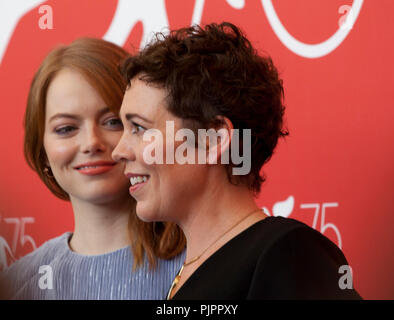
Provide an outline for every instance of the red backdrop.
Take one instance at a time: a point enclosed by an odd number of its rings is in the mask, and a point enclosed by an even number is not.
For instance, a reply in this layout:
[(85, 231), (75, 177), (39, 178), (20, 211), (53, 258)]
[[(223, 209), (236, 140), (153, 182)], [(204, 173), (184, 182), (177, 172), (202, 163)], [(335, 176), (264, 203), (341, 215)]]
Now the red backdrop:
[(280, 143), (274, 156), (264, 170), (268, 178), (257, 201), (269, 214), (287, 216), (303, 221), (326, 235), (342, 248), (353, 270), (355, 286), (363, 297), (369, 299), (394, 299), (394, 277), (390, 274), (394, 267), (392, 248), (394, 241), (393, 223), (394, 155), (392, 144), (394, 135), (391, 123), (394, 119), (393, 92), (394, 22), (390, 15), (394, 10), (394, 2), (390, 0), (296, 0), (147, 0), (143, 1), (113, 0), (98, 1), (90, 0), (69, 1), (9, 0), (0, 4), (0, 100), (2, 105), (0, 187), (0, 269), (49, 239), (74, 228), (71, 205), (54, 197), (26, 164), (23, 157), (23, 118), (29, 86), (34, 73), (47, 53), (59, 43), (69, 43), (77, 37), (88, 36), (105, 38), (129, 49), (133, 46), (142, 46), (153, 32), (168, 26), (175, 28), (191, 24), (230, 21), (240, 26), (258, 49), (271, 55), (284, 80), (287, 125), (291, 136)]

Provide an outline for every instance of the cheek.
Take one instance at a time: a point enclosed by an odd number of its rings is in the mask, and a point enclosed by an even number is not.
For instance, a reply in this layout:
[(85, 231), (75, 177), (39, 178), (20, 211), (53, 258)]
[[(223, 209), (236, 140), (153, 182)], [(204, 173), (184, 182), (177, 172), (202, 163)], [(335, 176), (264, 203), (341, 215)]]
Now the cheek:
[(164, 216), (159, 218), (167, 219), (167, 217), (171, 217), (171, 221), (175, 221), (191, 208), (196, 205), (204, 188), (202, 181), (204, 172), (198, 169), (197, 165), (168, 165), (158, 166), (154, 172), (156, 180), (152, 187), (153, 187), (150, 196), (154, 204), (154, 210), (161, 212)]
[(182, 199), (185, 193), (187, 193), (187, 189), (189, 189), (190, 179), (189, 180), (190, 171), (186, 170), (186, 166), (174, 164), (175, 165), (161, 165), (155, 166), (154, 170), (154, 174), (157, 180), (157, 184), (156, 186), (165, 199), (172, 199), (177, 198), (178, 200)]
[[(200, 170), (201, 168), (198, 164), (179, 164), (175, 155), (175, 150), (184, 142), (171, 141), (167, 145), (164, 138), (163, 146), (156, 142), (157, 149), (162, 148), (163, 160), (164, 164), (154, 164), (150, 165), (145, 163), (142, 156), (143, 152), (143, 148), (140, 149), (140, 158), (143, 163), (144, 167), (148, 169), (149, 174), (155, 177), (155, 189), (160, 190), (160, 194), (165, 195), (165, 198), (176, 198), (183, 193), (191, 189), (190, 184), (192, 184), (196, 177), (202, 178), (198, 176), (205, 173)], [(169, 153), (168, 158), (170, 163), (166, 164), (167, 157), (167, 150)]]
[(48, 138), (44, 140), (44, 146), (48, 160), (49, 160), (50, 165), (55, 167), (64, 165), (71, 161), (74, 157), (77, 151), (77, 146), (69, 140), (65, 141), (67, 140), (61, 141)]

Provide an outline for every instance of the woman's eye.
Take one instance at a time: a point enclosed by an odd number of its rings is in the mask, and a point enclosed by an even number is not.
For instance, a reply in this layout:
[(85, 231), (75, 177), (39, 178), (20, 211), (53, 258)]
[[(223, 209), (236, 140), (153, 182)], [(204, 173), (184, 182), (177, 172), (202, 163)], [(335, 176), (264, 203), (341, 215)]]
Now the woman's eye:
[(146, 130), (147, 129), (138, 124), (134, 122), (131, 122), (132, 126), (131, 132), (133, 133), (131, 134), (137, 134), (142, 132)]
[(105, 125), (109, 126), (110, 128), (117, 129), (123, 129), (123, 125), (120, 119), (118, 118), (112, 118), (108, 120), (105, 123)]
[(65, 135), (75, 130), (76, 128), (72, 126), (62, 126), (64, 127), (57, 128), (55, 129), (55, 133), (61, 135)]

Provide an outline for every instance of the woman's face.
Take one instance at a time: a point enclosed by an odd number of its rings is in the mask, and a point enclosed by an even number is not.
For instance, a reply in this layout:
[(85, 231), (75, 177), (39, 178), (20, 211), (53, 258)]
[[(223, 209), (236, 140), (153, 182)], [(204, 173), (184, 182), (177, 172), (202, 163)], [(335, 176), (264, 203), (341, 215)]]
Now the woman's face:
[[(120, 114), (124, 125), (124, 133), (113, 153), (113, 158), (118, 161), (123, 160), (126, 164), (125, 173), (131, 180), (130, 194), (137, 200), (136, 214), (144, 221), (180, 221), (180, 215), (188, 211), (204, 192), (206, 172), (206, 166), (194, 164), (179, 164), (174, 156), (174, 162), (166, 161), (169, 153), (175, 156), (175, 151), (182, 141), (175, 141), (170, 136), (166, 137), (166, 121), (170, 121), (174, 126), (174, 133), (183, 128), (181, 119), (168, 112), (164, 101), (166, 94), (165, 90), (147, 84), (135, 77), (131, 82), (130, 88), (126, 91), (121, 108)], [(157, 150), (161, 149), (164, 163), (160, 164), (156, 163), (150, 164), (144, 158), (144, 152), (149, 144), (152, 151), (154, 145), (158, 146)], [(143, 136), (147, 129), (155, 129), (161, 132), (164, 141), (160, 147), (160, 139), (152, 139), (148, 141), (143, 141)], [(138, 184), (138, 175), (141, 179)], [(155, 155), (156, 150), (150, 154)]]
[(115, 162), (111, 157), (111, 153), (122, 135), (123, 127), (117, 115), (110, 111), (99, 94), (85, 79), (79, 72), (69, 69), (63, 69), (53, 79), (48, 89), (46, 100), (46, 111), (44, 141), (44, 146), (48, 160), (48, 163), (57, 182), (69, 195), (71, 199), (78, 199), (99, 204), (118, 200), (127, 196), (129, 181), (124, 175), (124, 164)]

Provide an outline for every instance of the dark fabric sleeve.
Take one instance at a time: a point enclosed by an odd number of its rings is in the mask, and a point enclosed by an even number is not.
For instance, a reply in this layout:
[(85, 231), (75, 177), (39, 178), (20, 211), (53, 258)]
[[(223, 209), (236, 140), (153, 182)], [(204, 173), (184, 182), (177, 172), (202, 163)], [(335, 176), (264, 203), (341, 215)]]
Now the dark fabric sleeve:
[(315, 230), (306, 226), (294, 229), (281, 236), (268, 248), (262, 253), (256, 266), (248, 294), (247, 299), (362, 299), (354, 289), (341, 289), (339, 285), (339, 278), (344, 275), (338, 272), (341, 265), (348, 265), (346, 259), (341, 251), (335, 244)]

